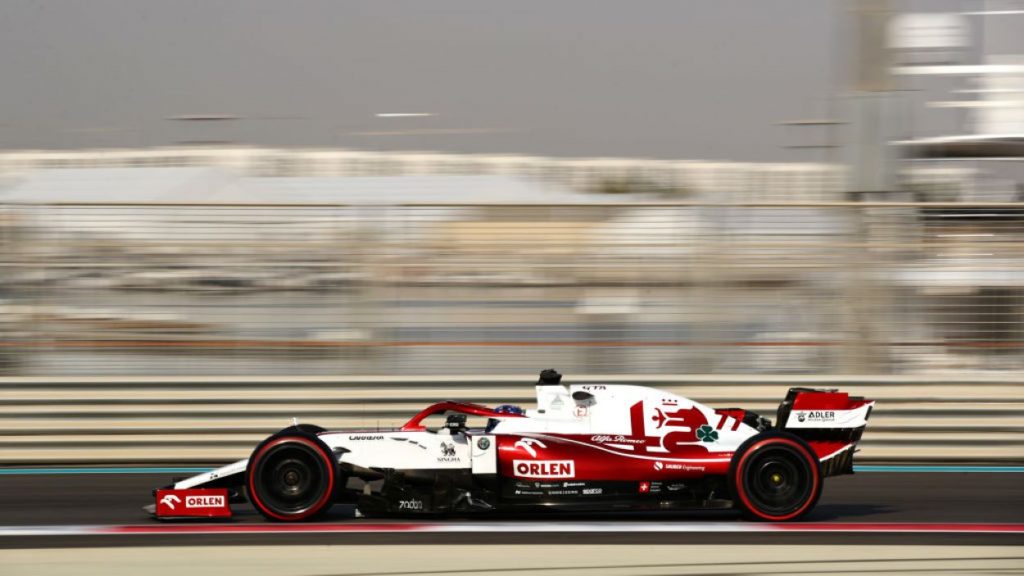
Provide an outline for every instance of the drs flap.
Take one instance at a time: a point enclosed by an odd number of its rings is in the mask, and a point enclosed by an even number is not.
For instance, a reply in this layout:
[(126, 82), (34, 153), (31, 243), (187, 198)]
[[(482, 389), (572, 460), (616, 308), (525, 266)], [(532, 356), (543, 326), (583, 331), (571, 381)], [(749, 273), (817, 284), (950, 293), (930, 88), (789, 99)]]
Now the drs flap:
[(161, 489), (156, 491), (156, 517), (163, 518), (197, 517), (204, 518), (231, 518), (231, 510), (229, 504), (228, 489)]

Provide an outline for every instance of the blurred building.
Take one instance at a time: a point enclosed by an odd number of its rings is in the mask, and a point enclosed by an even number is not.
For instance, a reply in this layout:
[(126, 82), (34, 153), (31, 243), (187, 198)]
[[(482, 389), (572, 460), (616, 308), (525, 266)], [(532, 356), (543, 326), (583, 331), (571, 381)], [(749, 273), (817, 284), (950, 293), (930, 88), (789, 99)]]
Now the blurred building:
[(1024, 211), (1014, 197), (980, 194), (993, 188), (971, 165), (915, 165), (902, 171), (903, 188), (887, 196), (851, 203), (842, 195), (843, 168), (818, 164), (759, 164), (281, 150), (183, 148), (179, 149), (0, 153), (0, 369), (8, 374), (531, 374), (539, 365), (595, 373), (908, 373), (938, 370), (1019, 370), (1024, 368)]
[(509, 155), (482, 155), (316, 149), (306, 150), (297, 149), (184, 147), (176, 148), (52, 151), (0, 151), (0, 177), (10, 182), (38, 170), (47, 169), (202, 167), (228, 169), (240, 177), (278, 178), (304, 177), (450, 176), (455, 175), (506, 176), (538, 180), (580, 191), (605, 191), (610, 193), (640, 189), (683, 197), (693, 193), (728, 194), (734, 200), (767, 201), (818, 201), (840, 199), (844, 174), (842, 167), (815, 163), (755, 163), (617, 158), (563, 158)]

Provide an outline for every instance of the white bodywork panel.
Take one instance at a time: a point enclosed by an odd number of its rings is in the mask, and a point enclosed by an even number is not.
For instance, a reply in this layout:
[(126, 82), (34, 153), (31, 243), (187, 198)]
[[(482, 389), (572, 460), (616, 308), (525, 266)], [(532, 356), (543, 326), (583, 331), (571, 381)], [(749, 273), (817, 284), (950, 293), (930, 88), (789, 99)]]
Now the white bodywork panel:
[(348, 450), (338, 460), (369, 468), (436, 469), (458, 469), (471, 467), (471, 453), (468, 435), (461, 433), (452, 434), (446, 428), (436, 432), (426, 431), (403, 432), (399, 431), (360, 433), (342, 432), (321, 434), (319, 438), (332, 448), (342, 447)]
[(497, 471), (497, 438), (490, 435), (475, 435), (471, 437), (472, 455), (472, 470), (474, 474), (495, 474)]
[(875, 403), (871, 402), (857, 408), (848, 410), (792, 410), (784, 427), (793, 429), (798, 428), (809, 429), (822, 428), (826, 429), (845, 428), (857, 428), (866, 426), (868, 413)]
[(174, 489), (184, 489), (202, 485), (221, 478), (239, 473), (244, 473), (247, 465), (248, 460), (244, 459), (206, 473), (200, 474), (181, 481), (174, 484)]
[[(502, 417), (489, 431), (473, 430), (452, 434), (449, 430), (332, 432), (319, 433), (319, 438), (331, 449), (344, 448), (338, 461), (368, 468), (421, 469), (472, 469), (473, 473), (488, 474), (497, 472), (497, 439), (493, 434), (555, 434), (586, 435), (609, 448), (632, 449), (628, 439), (632, 436), (664, 437), (670, 433), (693, 433), (693, 429), (672, 419), (673, 414), (699, 412), (716, 435), (715, 441), (707, 447), (713, 451), (730, 452), (758, 431), (732, 417), (682, 397), (655, 389), (640, 386), (609, 384), (579, 384), (569, 386), (555, 385), (537, 386), (537, 408), (526, 411), (526, 417)], [(219, 469), (178, 482), (174, 488), (186, 488), (201, 485), (217, 478), (245, 471), (247, 460), (242, 460)], [(631, 408), (641, 402), (642, 420), (636, 423), (631, 417)], [(572, 394), (582, 392), (588, 395), (576, 401)]]
[[(756, 434), (757, 430), (738, 421), (733, 417), (683, 397), (656, 389), (641, 386), (608, 384), (580, 384), (568, 386), (537, 386), (538, 408), (527, 412), (529, 418), (512, 418), (503, 420), (491, 431), (495, 433), (523, 433), (586, 434), (603, 437), (603, 444), (614, 445), (614, 439), (621, 436), (624, 440), (632, 436), (662, 437), (671, 432), (693, 433), (694, 428), (684, 425), (673, 425), (672, 413), (699, 412), (708, 426), (715, 430), (716, 441), (708, 446), (715, 451), (732, 452), (748, 438)], [(642, 403), (642, 429), (634, 429), (635, 424), (630, 417), (630, 408), (638, 403)], [(579, 392), (590, 394), (589, 398), (574, 400), (572, 395)], [(620, 446), (628, 449), (629, 443)]]

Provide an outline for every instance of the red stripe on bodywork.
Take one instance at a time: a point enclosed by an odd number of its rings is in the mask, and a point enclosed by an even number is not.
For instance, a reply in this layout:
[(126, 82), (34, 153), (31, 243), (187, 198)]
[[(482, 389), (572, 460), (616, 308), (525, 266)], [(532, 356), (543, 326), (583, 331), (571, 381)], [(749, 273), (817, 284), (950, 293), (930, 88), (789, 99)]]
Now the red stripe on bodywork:
[[(645, 438), (643, 444), (637, 444), (629, 452), (592, 439), (602, 436), (540, 434), (521, 436), (506, 434), (497, 437), (499, 474), (507, 478), (520, 478), (534, 480), (577, 480), (618, 481), (683, 480), (703, 477), (707, 475), (724, 475), (727, 471), (732, 452), (710, 452), (705, 444), (687, 444), (678, 446), (672, 453), (646, 453), (648, 439), (657, 442), (658, 438)], [(572, 476), (548, 476), (544, 477), (522, 476), (514, 468), (517, 460), (521, 462), (573, 462)], [(540, 440), (531, 444), (532, 454), (523, 446), (521, 440)]]
[(646, 436), (644, 418), (644, 406), (642, 401), (636, 403), (630, 407), (630, 413), (631, 435), (634, 437), (642, 437)]
[(849, 410), (859, 408), (870, 402), (868, 400), (860, 399), (851, 400), (848, 394), (843, 392), (800, 392), (794, 400), (792, 408), (795, 410)]
[(432, 415), (450, 411), (460, 413), (491, 418), (514, 418), (525, 417), (521, 414), (499, 412), (482, 405), (470, 403), (451, 401), (442, 401), (434, 404), (424, 409), (411, 418), (408, 422), (401, 427), (401, 431), (422, 431), (426, 429), (422, 424), (423, 420)]
[(811, 446), (819, 460), (835, 454), (843, 449), (854, 445), (854, 443), (841, 441), (826, 441), (812, 440), (807, 442)]
[(732, 418), (734, 421), (731, 430), (734, 431), (738, 430), (740, 425), (745, 417), (746, 411), (742, 409), (721, 409), (714, 411), (721, 417), (715, 429), (721, 430), (724, 426), (728, 418)]

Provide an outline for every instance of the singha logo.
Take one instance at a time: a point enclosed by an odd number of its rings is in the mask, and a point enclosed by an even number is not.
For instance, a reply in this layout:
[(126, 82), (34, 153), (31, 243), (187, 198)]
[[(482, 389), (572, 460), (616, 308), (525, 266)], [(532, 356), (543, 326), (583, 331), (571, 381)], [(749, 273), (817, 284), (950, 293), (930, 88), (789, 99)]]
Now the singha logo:
[(436, 459), (439, 462), (459, 462), (460, 460), (456, 454), (455, 445), (452, 443), (441, 442), (440, 446), (442, 455)]

